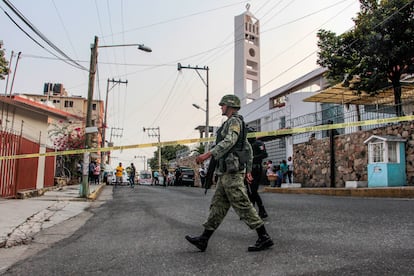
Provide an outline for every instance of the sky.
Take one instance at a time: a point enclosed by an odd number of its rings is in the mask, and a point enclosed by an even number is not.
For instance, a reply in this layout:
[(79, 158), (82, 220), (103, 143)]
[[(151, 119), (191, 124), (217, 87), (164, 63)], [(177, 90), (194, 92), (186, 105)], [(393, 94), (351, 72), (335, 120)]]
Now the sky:
[[(3, 42), (6, 60), (10, 60), (12, 51), (21, 53), (17, 68), (14, 73), (16, 56), (12, 60), (14, 79), (12, 94), (42, 94), (44, 82), (62, 83), (69, 95), (87, 97), (88, 85), (88, 72), (91, 52), (90, 47), (96, 35), (99, 39), (98, 46), (142, 44), (151, 48), (151, 53), (140, 51), (133, 47), (98, 48), (98, 71), (96, 77), (94, 99), (106, 100), (107, 78), (129, 82), (110, 87), (108, 94), (108, 128), (122, 128), (122, 137), (111, 138), (115, 145), (126, 145), (157, 142), (156, 138), (142, 128), (160, 128), (160, 141), (171, 141), (200, 137), (196, 127), (205, 124), (206, 111), (194, 108), (192, 103), (206, 108), (206, 86), (194, 69), (177, 70), (177, 63), (187, 66), (209, 67), (209, 126), (219, 126), (223, 121), (218, 103), (224, 94), (233, 94), (234, 38), (234, 17), (246, 12), (246, 4), (250, 4), (250, 12), (260, 21), (261, 67), (261, 96), (317, 68), (317, 30), (324, 29), (340, 34), (355, 26), (353, 20), (359, 11), (359, 0), (254, 0), (248, 1), (226, 0), (154, 0), (150, 1), (132, 0), (39, 0), (35, 1), (19, 0), (1, 0), (0, 5), (0, 38)], [(138, 169), (143, 169), (143, 162), (134, 156), (152, 157), (156, 148), (142, 148), (113, 153), (114, 161), (134, 162)], [(11, 3), (52, 44), (78, 65), (62, 61), (63, 57), (40, 38), (10, 10), (6, 3)], [(5, 93), (6, 81), (0, 80), (0, 93)], [(200, 74), (205, 82), (206, 72), (201, 70)]]

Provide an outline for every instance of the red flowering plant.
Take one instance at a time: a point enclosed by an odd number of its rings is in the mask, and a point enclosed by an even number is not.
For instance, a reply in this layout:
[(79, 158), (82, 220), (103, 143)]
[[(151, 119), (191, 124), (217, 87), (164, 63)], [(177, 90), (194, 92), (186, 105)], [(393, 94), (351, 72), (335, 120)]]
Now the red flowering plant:
[(85, 138), (83, 129), (76, 124), (68, 122), (58, 121), (59, 122), (52, 123), (49, 132), (49, 137), (51, 140), (55, 149), (61, 151), (84, 148)]
[[(63, 151), (76, 149), (80, 149), (84, 148), (85, 140), (85, 136), (84, 129), (80, 127), (82, 124), (81, 122), (77, 123), (69, 122), (60, 120), (50, 124), (48, 134), (49, 138), (52, 143), (54, 148), (58, 151)], [(75, 155), (62, 155), (61, 160), (64, 162), (57, 162), (56, 175), (59, 171), (63, 172), (64, 171), (63, 167), (67, 168), (72, 176), (76, 174), (76, 165), (78, 161), (82, 159), (82, 155), (77, 154)]]

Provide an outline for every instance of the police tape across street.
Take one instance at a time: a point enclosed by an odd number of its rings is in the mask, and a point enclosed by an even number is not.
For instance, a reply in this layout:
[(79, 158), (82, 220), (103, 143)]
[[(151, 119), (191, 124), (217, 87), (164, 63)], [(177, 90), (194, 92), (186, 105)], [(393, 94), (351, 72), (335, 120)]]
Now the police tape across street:
[[(0, 160), (20, 159), (31, 158), (67, 155), (80, 154), (87, 152), (107, 152), (112, 151), (154, 147), (162, 146), (168, 146), (180, 144), (187, 144), (209, 142), (214, 140), (214, 138), (195, 138), (193, 139), (188, 139), (151, 143), (116, 146), (100, 148), (80, 149), (39, 153), (24, 154), (18, 155), (0, 156)], [(414, 120), (414, 115), (407, 115), (409, 116), (404, 116), (380, 119), (341, 123), (304, 127), (280, 129), (272, 131), (268, 131), (249, 133), (247, 137), (255, 137), (280, 136), (310, 132), (344, 128), (351, 127), (367, 126), (371, 125), (391, 123)]]

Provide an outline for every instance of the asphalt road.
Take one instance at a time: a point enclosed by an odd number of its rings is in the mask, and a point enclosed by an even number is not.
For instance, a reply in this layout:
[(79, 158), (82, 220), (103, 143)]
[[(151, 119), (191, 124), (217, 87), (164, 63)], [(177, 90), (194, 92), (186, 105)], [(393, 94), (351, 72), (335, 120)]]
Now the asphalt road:
[(274, 248), (261, 252), (247, 252), (248, 245), (254, 243), (257, 237), (255, 231), (250, 230), (231, 210), (222, 224), (211, 239), (206, 252), (200, 252), (183, 238), (187, 234), (198, 234), (202, 232), (202, 223), (207, 216), (212, 190), (205, 196), (202, 188), (138, 186), (134, 189), (122, 186), (116, 189), (111, 200), (88, 211), (94, 214), (86, 223), (70, 236), (17, 263), (8, 270), (4, 275), (239, 275), (414, 275), (414, 200), (317, 196), (307, 195), (261, 194), (269, 215), (265, 226), (275, 242)]

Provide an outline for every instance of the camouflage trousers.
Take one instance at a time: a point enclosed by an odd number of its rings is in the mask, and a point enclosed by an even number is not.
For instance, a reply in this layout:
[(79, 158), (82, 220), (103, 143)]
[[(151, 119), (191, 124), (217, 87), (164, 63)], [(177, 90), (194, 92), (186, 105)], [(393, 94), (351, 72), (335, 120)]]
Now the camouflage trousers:
[(224, 174), (219, 176), (215, 193), (213, 196), (210, 208), (210, 212), (207, 220), (203, 225), (206, 230), (214, 230), (218, 228), (226, 215), (230, 207), (232, 207), (241, 219), (252, 229), (256, 229), (264, 224), (263, 220), (258, 215), (256, 210), (251, 203), (248, 197), (244, 183), (244, 174), (239, 173), (235, 174)]

